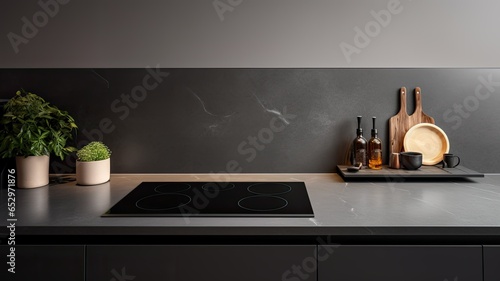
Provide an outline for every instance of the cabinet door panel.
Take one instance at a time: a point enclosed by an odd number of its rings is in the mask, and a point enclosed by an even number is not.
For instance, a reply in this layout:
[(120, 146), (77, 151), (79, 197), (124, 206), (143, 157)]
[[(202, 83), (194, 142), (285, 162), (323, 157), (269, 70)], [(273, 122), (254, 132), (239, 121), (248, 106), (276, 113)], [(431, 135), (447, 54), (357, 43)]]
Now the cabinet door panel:
[(500, 280), (500, 245), (496, 245), (498, 246), (484, 246), (484, 281), (496, 281)]
[(84, 281), (84, 264), (85, 246), (51, 246), (47, 245), (39, 246), (33, 246), (21, 245), (15, 246), (15, 274), (6, 271), (10, 267), (7, 263), (11, 259), (6, 255), (11, 255), (10, 246), (5, 246), (1, 245), (0, 250), (2, 258), (3, 269), (0, 273), (0, 280), (44, 280), (59, 281), (76, 280)]
[(318, 264), (319, 280), (324, 281), (330, 280), (341, 281), (371, 281), (375, 280), (394, 281), (404, 280), (409, 281), (420, 281), (424, 280), (449, 281), (478, 281), (482, 280), (482, 251), (481, 246), (389, 246), (319, 246), (319, 255), (330, 253), (326, 260)]
[(208, 246), (202, 245), (198, 246), (114, 246), (87, 246), (87, 280), (109, 280), (113, 277), (117, 280), (131, 280), (136, 277), (141, 280), (203, 280), (234, 281), (257, 280), (261, 281), (270, 280), (282, 280), (283, 276), (293, 276), (297, 266), (305, 265), (301, 280), (316, 280), (316, 264), (314, 260), (317, 246), (259, 246), (255, 245), (235, 246)]

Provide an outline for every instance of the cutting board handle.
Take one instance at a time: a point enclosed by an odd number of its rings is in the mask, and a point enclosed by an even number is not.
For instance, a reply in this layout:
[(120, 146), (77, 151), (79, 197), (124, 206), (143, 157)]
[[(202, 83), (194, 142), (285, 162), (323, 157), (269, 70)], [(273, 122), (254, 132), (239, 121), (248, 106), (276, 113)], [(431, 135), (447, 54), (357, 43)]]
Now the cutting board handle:
[(407, 114), (406, 96), (406, 87), (401, 87), (400, 90), (400, 109), (399, 113), (402, 113)]
[(415, 110), (414, 114), (420, 114), (424, 111), (422, 109), (421, 94), (421, 89), (420, 87), (416, 87), (415, 90)]

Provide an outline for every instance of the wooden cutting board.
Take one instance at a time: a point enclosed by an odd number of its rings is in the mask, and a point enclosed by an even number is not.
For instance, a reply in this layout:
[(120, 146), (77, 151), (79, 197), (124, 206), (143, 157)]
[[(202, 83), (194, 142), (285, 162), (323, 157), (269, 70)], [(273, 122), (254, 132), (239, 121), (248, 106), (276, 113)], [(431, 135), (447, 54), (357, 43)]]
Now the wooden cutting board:
[(415, 90), (415, 103), (416, 107), (415, 111), (411, 116), (407, 114), (406, 97), (406, 88), (402, 87), (400, 90), (400, 109), (398, 113), (394, 116), (389, 119), (389, 129), (390, 149), (390, 153), (398, 153), (404, 150), (403, 147), (403, 143), (404, 137), (407, 131), (412, 127), (417, 124), (424, 123), (435, 123), (434, 119), (423, 112), (422, 105), (421, 90), (419, 86)]

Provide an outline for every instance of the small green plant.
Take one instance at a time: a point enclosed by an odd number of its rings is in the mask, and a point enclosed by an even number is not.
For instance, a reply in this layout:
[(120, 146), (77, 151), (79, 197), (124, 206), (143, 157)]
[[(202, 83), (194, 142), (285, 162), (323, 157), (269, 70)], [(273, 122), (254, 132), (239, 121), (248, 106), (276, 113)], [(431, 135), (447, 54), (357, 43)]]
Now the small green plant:
[(83, 162), (96, 161), (104, 160), (110, 158), (111, 154), (111, 150), (104, 144), (101, 142), (97, 141), (93, 141), (83, 147), (79, 150), (77, 152), (77, 158), (78, 160)]
[(77, 128), (74, 119), (65, 111), (60, 110), (55, 106), (46, 101), (38, 95), (23, 91), (16, 91), (16, 95), (7, 102), (4, 107), (5, 112), (2, 117), (1, 122), (4, 128), (0, 130), (0, 157), (7, 158), (18, 156), (41, 156), (53, 153), (62, 159), (71, 152), (76, 151), (76, 148), (67, 145), (68, 140), (72, 140)]

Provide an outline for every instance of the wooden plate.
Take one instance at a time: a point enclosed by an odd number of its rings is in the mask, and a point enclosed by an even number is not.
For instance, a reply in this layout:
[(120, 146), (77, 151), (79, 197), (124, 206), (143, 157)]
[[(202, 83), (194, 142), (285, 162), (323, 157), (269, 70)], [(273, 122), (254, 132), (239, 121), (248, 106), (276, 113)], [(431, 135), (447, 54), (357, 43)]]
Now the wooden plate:
[(420, 123), (410, 128), (405, 135), (403, 143), (405, 151), (421, 152), (423, 156), (422, 165), (433, 165), (437, 164), (443, 160), (443, 154), (449, 152), (450, 144), (447, 136), (443, 130), (434, 124), (426, 123)]

